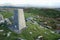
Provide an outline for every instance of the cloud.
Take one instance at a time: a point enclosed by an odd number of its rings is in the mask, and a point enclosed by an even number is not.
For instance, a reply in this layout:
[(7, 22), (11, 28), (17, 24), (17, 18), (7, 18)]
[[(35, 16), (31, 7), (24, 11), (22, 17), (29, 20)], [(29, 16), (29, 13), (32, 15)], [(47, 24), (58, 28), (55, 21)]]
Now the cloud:
[(60, 1), (58, 0), (0, 0), (0, 5), (7, 5), (20, 6), (27, 6), (38, 7), (42, 7), (55, 8), (60, 8)]

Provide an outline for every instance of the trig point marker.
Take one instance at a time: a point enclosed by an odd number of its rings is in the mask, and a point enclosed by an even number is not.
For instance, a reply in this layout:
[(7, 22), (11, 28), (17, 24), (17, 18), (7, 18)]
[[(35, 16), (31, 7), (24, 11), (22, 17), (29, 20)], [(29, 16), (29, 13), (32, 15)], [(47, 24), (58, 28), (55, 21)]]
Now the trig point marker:
[(18, 9), (18, 22), (19, 30), (21, 30), (26, 27), (24, 15), (24, 13), (23, 9)]
[(18, 28), (19, 31), (25, 28), (26, 26), (25, 22), (24, 13), (23, 9), (15, 9), (14, 14), (14, 24), (16, 28)]

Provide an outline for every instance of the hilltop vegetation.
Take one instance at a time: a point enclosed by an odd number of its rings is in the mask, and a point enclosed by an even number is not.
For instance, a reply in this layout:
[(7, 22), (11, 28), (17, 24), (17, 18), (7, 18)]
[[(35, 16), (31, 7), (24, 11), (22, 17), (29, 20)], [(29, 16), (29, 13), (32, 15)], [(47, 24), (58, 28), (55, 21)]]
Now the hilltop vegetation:
[(8, 10), (9, 9), (0, 9), (0, 14), (2, 14), (4, 18), (8, 18), (12, 16), (13, 16), (13, 12)]
[[(24, 11), (25, 19), (34, 18), (31, 20), (26, 21), (27, 28), (24, 30), (22, 30), (21, 34), (17, 34), (12, 31), (9, 29), (8, 28), (8, 27), (5, 22), (3, 26), (1, 24), (0, 26), (0, 30), (3, 29), (4, 31), (0, 33), (0, 40), (18, 40), (16, 39), (21, 38), (25, 40), (37, 40), (35, 39), (39, 36), (43, 36), (43, 39), (46, 40), (58, 40), (59, 37), (60, 39), (60, 34), (55, 33), (55, 30), (57, 26), (55, 25), (60, 21), (58, 21), (54, 18), (59, 18), (60, 16), (60, 11), (59, 11), (52, 9), (40, 9), (35, 8), (31, 8), (27, 9), (24, 9)], [(1, 13), (4, 17), (5, 18), (11, 17), (13, 14), (13, 13), (6, 11), (4, 12), (0, 12), (0, 15)], [(44, 25), (44, 22), (47, 22), (46, 26), (44, 26), (39, 23), (43, 22)], [(7, 36), (7, 33), (10, 32), (11, 32), (11, 34), (8, 38)], [(45, 27), (49, 26), (53, 28), (50, 29)], [(5, 35), (2, 34), (6, 33), (5, 34)], [(37, 23), (34, 23), (35, 22)]]
[(25, 12), (30, 13), (31, 13), (42, 16), (54, 18), (60, 17), (60, 11), (59, 11), (55, 9), (42, 9), (32, 8), (28, 8), (30, 9), (25, 9)]
[(39, 16), (38, 21), (37, 19), (38, 23), (42, 21), (44, 21), (48, 23), (47, 25), (53, 26), (51, 27), (54, 29), (56, 29), (57, 25), (56, 27), (56, 24), (60, 23), (57, 19), (58, 18), (60, 18), (60, 11), (59, 11), (55, 9), (42, 9), (32, 8), (28, 8), (30, 9), (25, 9), (26, 14), (27, 13), (30, 13), (35, 16)]
[[(26, 23), (28, 28), (25, 30), (23, 30), (20, 36), (25, 39), (28, 40), (37, 40), (35, 39), (39, 36), (43, 36), (43, 39), (46, 40), (58, 40), (56, 39), (60, 38), (60, 34), (54, 33), (53, 34), (54, 31), (50, 29), (46, 28), (45, 27), (38, 24), (35, 24), (33, 22), (29, 21), (26, 22), (28, 23)], [(27, 18), (31, 17), (34, 18), (33, 20), (38, 16), (32, 13), (27, 13), (26, 11), (25, 16)], [(38, 23), (39, 21), (40, 20), (44, 20), (42, 19), (36, 18), (38, 19), (34, 20)], [(29, 33), (32, 32), (32, 34)], [(40, 21), (40, 22), (41, 22), (42, 21)]]

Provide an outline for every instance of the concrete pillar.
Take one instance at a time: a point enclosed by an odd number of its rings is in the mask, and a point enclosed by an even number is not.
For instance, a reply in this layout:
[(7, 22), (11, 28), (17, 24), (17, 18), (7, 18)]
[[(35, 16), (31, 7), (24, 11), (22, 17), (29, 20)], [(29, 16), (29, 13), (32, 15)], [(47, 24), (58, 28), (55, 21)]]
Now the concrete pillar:
[(24, 17), (24, 13), (23, 9), (18, 9), (18, 22), (19, 30), (21, 30), (26, 27), (25, 18)]
[(26, 26), (25, 22), (24, 13), (23, 9), (15, 9), (14, 12), (14, 25), (15, 31), (16, 29), (20, 31), (21, 30), (25, 28)]

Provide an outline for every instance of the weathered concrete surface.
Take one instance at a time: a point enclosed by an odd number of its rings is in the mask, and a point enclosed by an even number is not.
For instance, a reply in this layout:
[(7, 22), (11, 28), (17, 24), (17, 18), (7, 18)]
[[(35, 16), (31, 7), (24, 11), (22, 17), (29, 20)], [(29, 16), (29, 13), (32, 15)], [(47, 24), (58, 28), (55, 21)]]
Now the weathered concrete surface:
[(18, 9), (18, 22), (19, 30), (21, 30), (25, 28), (26, 26), (24, 15), (24, 13), (23, 9)]

